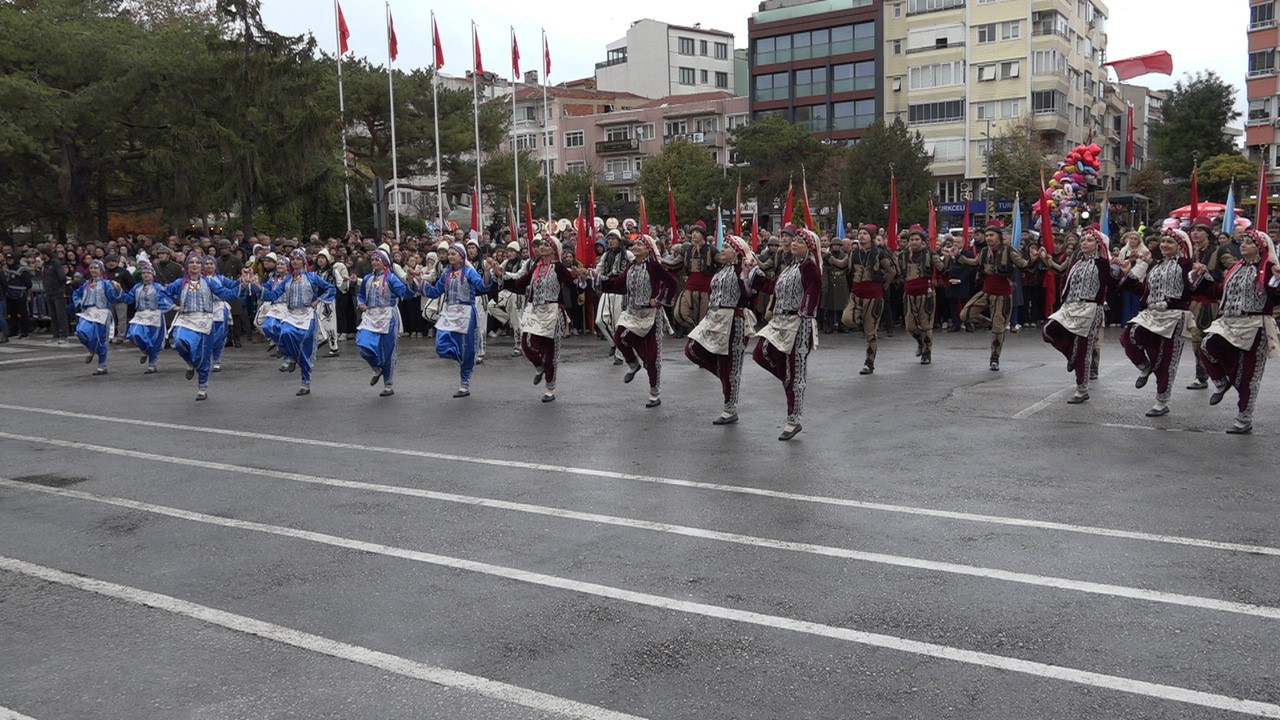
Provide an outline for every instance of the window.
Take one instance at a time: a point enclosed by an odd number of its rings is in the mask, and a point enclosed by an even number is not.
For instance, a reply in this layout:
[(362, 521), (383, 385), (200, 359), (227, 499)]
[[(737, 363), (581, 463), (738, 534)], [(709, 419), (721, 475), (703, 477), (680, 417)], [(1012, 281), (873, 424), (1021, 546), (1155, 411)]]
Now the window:
[(1069, 117), (1067, 104), (1065, 95), (1059, 91), (1032, 91), (1032, 114), (1047, 114), (1056, 113), (1065, 117)]
[(722, 89), (728, 88), (728, 76), (727, 72), (715, 72), (715, 87)]
[(692, 56), (694, 53), (694, 39), (686, 37), (678, 37), (678, 53), (681, 55), (687, 55)]
[(1049, 74), (1058, 75), (1065, 73), (1067, 68), (1065, 55), (1057, 50), (1034, 50), (1032, 56), (1032, 74), (1037, 75)]
[(896, 56), (901, 54), (902, 50), (902, 42), (899, 38), (892, 41), (893, 54)]
[(853, 52), (854, 46), (854, 31), (852, 25), (844, 25), (830, 29), (830, 54), (843, 54)]
[(638, 125), (634, 127), (635, 132), (634, 134), (637, 139), (641, 141), (647, 141), (654, 140), (656, 136), (655, 125), (654, 123), (645, 123), (647, 124)]
[(728, 59), (728, 47), (727, 43), (717, 42), (714, 45), (714, 55), (715, 59), (723, 60)]
[(664, 135), (667, 137), (673, 137), (687, 134), (687, 122), (684, 120), (677, 120), (675, 121), (667, 121), (664, 126)]
[(700, 133), (711, 133), (717, 131), (719, 123), (717, 117), (711, 117), (707, 118), (695, 119), (694, 131)]
[(795, 97), (805, 97), (827, 95), (827, 71), (825, 67), (809, 69), (797, 70), (795, 74)]
[(1275, 3), (1272, 1), (1253, 4), (1250, 7), (1250, 29), (1257, 29), (1275, 26)]
[(539, 161), (539, 176), (546, 177), (552, 175), (554, 172), (554, 159), (543, 159)]
[(764, 65), (776, 62), (775, 57), (776, 39), (771, 37), (769, 38), (761, 38), (755, 41), (755, 60), (757, 65)]
[(629, 140), (631, 137), (631, 128), (628, 126), (614, 126), (606, 129), (606, 141), (616, 141)]
[(554, 132), (549, 131), (544, 133), (544, 146), (549, 148), (554, 146)]
[(709, 44), (707, 40), (699, 40), (699, 56), (708, 56), (708, 48)]
[(947, 25), (908, 30), (907, 51), (912, 52), (960, 46), (964, 45), (965, 33), (964, 26), (958, 23)]
[(1019, 77), (1020, 73), (1020, 61), (1015, 60), (1013, 61), (1007, 61), (1000, 63), (1000, 79), (1011, 79)]
[(631, 201), (631, 188), (627, 187), (622, 187), (616, 189), (618, 200), (625, 203)]
[(579, 161), (565, 162), (565, 172), (567, 173), (586, 174), (586, 167), (585, 162)]
[(892, 8), (893, 12), (893, 18), (897, 19), (902, 16), (902, 2), (898, 2), (893, 4)]
[(842, 93), (860, 90), (874, 89), (877, 80), (876, 65), (875, 61), (868, 60), (856, 63), (836, 65), (832, 67), (833, 93)]
[(746, 126), (749, 122), (749, 116), (746, 114), (735, 114), (726, 117), (726, 129), (731, 130)]
[(1011, 99), (981, 102), (973, 104), (974, 117), (978, 120), (991, 120), (1017, 118), (1021, 116), (1021, 99)]
[(964, 102), (959, 100), (910, 105), (908, 109), (908, 123), (913, 124), (924, 124), (954, 122), (964, 120)]
[(962, 60), (944, 63), (911, 67), (909, 71), (909, 89), (915, 90), (964, 84), (964, 68)]
[(963, 138), (940, 138), (924, 141), (925, 152), (932, 157), (933, 162), (938, 163), (960, 161), (965, 159), (965, 142)]
[(1000, 40), (1012, 40), (1021, 38), (1021, 20), (1016, 20), (1012, 21), (1000, 22)]
[(699, 80), (701, 84), (708, 84), (709, 76), (708, 70), (703, 69), (699, 71)]
[(527, 106), (520, 109), (520, 115), (523, 120), (530, 121), (536, 120), (536, 109), (532, 106)]
[(1256, 98), (1248, 100), (1248, 111), (1247, 120), (1249, 124), (1270, 122), (1272, 101), (1272, 97), (1265, 97), (1263, 98)]
[(988, 64), (986, 65), (982, 65), (977, 68), (977, 78), (979, 82), (995, 81), (998, 73), (998, 67), (994, 64)]
[(573, 131), (564, 133), (564, 146), (567, 148), (581, 147), (585, 145), (584, 138), (584, 131)]
[(537, 145), (537, 134), (522, 134), (516, 136), (516, 146), (518, 150), (532, 151), (536, 149)]
[(1248, 57), (1249, 61), (1248, 76), (1252, 77), (1275, 74), (1275, 50), (1265, 50), (1263, 51), (1251, 52)]
[(679, 67), (679, 83), (683, 85), (694, 85), (696, 81), (696, 76), (694, 68), (684, 67)]
[(936, 195), (941, 203), (957, 202), (963, 199), (959, 180), (939, 180), (936, 184)]
[(637, 157), (633, 159), (633, 165), (635, 172), (639, 173), (642, 169), (644, 157)]
[(799, 106), (795, 107), (794, 123), (810, 132), (819, 132), (826, 131), (828, 126), (828, 110), (826, 104), (821, 105)]
[(989, 23), (976, 26), (977, 36), (976, 42), (980, 44), (996, 42), (997, 36), (997, 25), (994, 23)]
[(606, 161), (605, 171), (608, 173), (618, 174), (631, 171), (631, 158), (614, 158)]
[(755, 76), (756, 101), (784, 100), (790, 97), (788, 73), (783, 72)]
[(1032, 16), (1032, 36), (1040, 36), (1057, 35), (1063, 37), (1068, 37), (1069, 29), (1067, 18), (1062, 13), (1052, 10), (1046, 11), (1033, 11)]
[(965, 3), (964, 0), (908, 0), (907, 11), (908, 15), (963, 7)]
[(834, 103), (832, 107), (832, 129), (837, 131), (844, 130), (861, 129), (870, 126), (876, 116), (876, 105), (873, 99), (858, 100)]
[(874, 22), (857, 23), (853, 27), (854, 34), (853, 51), (857, 52), (868, 51), (875, 49), (876, 43), (876, 31)]

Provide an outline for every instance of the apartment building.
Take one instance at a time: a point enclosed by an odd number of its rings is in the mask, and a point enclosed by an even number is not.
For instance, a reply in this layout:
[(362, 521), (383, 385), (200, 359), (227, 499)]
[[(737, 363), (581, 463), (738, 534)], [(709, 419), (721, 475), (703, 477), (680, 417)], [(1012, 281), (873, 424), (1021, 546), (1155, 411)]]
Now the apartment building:
[(1276, 22), (1276, 0), (1248, 0), (1250, 17), (1247, 35), (1248, 68), (1246, 82), (1248, 109), (1246, 117), (1245, 144), (1250, 158), (1255, 161), (1263, 160), (1268, 168), (1268, 196), (1280, 191), (1280, 134), (1280, 76), (1277, 72), (1277, 55), (1280, 50), (1280, 30)]
[[(510, 153), (512, 138), (520, 150), (529, 152), (539, 161), (541, 174), (566, 172), (562, 140), (558, 137), (565, 123), (575, 117), (601, 116), (638, 107), (652, 100), (632, 93), (552, 86), (546, 87), (546, 103), (544, 108), (544, 89), (538, 84), (525, 84), (516, 89), (515, 111), (512, 132), (502, 144), (503, 151)], [(511, 108), (510, 94), (503, 101), (507, 110)], [(536, 76), (528, 78), (536, 83)]]
[[(883, 18), (884, 114), (887, 121), (899, 118), (921, 133), (933, 158), (932, 170), (937, 178), (937, 196), (943, 204), (960, 201), (967, 190), (975, 200), (1002, 198), (998, 178), (989, 180), (985, 157), (992, 139), (1013, 123), (1029, 115), (1043, 138), (1064, 150), (1090, 139), (1112, 145), (1102, 172), (1104, 182), (1112, 182), (1119, 167), (1112, 161), (1119, 135), (1108, 120), (1105, 67), (1107, 7), (1096, 0), (886, 0)], [(1112, 114), (1119, 111), (1119, 98), (1112, 98)]]
[(595, 66), (595, 85), (598, 90), (630, 93), (649, 98), (662, 98), (674, 95), (697, 94), (713, 91), (733, 92), (735, 85), (735, 71), (733, 35), (725, 31), (703, 28), (699, 25), (689, 26), (672, 25), (651, 19), (642, 19), (632, 23), (625, 36), (608, 44), (606, 48), (606, 59)]
[(748, 22), (749, 109), (754, 118), (776, 113), (828, 141), (852, 143), (862, 136), (864, 129), (882, 114), (883, 44), (881, 40), (881, 13), (885, 3), (877, 0), (764, 0)]

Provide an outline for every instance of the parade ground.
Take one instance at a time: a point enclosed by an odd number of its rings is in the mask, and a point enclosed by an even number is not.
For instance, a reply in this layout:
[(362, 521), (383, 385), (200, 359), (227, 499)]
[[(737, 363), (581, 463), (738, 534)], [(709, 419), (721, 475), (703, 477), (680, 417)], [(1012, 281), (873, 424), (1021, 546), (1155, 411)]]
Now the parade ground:
[(1190, 347), (1183, 355), (1168, 417), (1145, 418), (1155, 398), (1154, 381), (1141, 391), (1111, 327), (1088, 403), (1067, 405), (1074, 384), (1063, 359), (1030, 328), (1008, 337), (999, 373), (988, 370), (988, 333), (937, 333), (932, 366), (919, 366), (906, 333), (882, 339), (875, 374), (863, 377), (861, 335), (824, 335), (810, 359), (801, 435), (778, 442), (786, 410), (781, 384), (748, 359), (737, 425), (712, 426), (721, 408), (718, 380), (684, 360), (682, 339), (665, 341), (661, 407), (647, 410), (644, 374), (628, 385), (594, 338), (566, 339), (555, 403), (541, 404), (530, 364), (510, 354), (510, 339), (494, 339), (465, 399), (452, 399), (458, 366), (436, 358), (429, 340), (402, 341), (393, 397), (382, 398), (350, 341), (336, 358), (321, 357), (307, 398), (260, 343), (227, 350), (204, 403), (172, 350), (164, 352), (156, 375), (143, 375), (135, 351), (113, 345), (108, 376), (92, 377), (82, 349), (16, 339), (0, 349), (0, 718), (70, 719), (277, 718), (496, 720), (545, 718), (993, 720), (1280, 717), (1280, 455), (1280, 368), (1263, 380), (1252, 436), (1224, 435), (1235, 414), (1235, 395), (1210, 408), (1208, 391), (1184, 390), (1194, 373)]

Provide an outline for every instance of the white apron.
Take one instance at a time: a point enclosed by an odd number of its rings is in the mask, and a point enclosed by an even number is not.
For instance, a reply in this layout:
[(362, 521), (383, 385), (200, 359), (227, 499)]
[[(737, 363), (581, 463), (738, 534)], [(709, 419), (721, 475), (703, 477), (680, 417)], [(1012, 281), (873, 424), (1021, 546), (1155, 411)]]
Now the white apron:
[(1269, 357), (1280, 357), (1280, 340), (1277, 336), (1277, 326), (1271, 315), (1248, 315), (1232, 317), (1218, 317), (1205, 331), (1206, 335), (1218, 335), (1240, 350), (1250, 350), (1257, 336), (1257, 331), (1262, 329), (1265, 333)]
[(175, 319), (173, 324), (173, 328), (185, 327), (201, 334), (207, 335), (211, 333), (214, 322), (214, 315), (211, 313), (187, 312), (180, 312)]
[(527, 304), (521, 316), (521, 332), (552, 339), (556, 338), (558, 322), (561, 311), (558, 304), (551, 303), (539, 305), (533, 304)]
[(1143, 310), (1130, 321), (1166, 339), (1171, 339), (1180, 322), (1183, 329), (1182, 337), (1189, 337), (1188, 330), (1191, 320), (1189, 312), (1184, 310), (1156, 310), (1148, 308)]
[(1049, 316), (1049, 320), (1056, 321), (1071, 333), (1081, 337), (1087, 337), (1094, 328), (1100, 326), (1100, 317), (1103, 313), (1103, 307), (1097, 303), (1077, 301), (1065, 304)]
[(445, 304), (436, 322), (436, 330), (454, 332), (465, 334), (471, 332), (471, 319), (474, 306), (469, 304)]
[[(730, 339), (735, 310), (731, 308), (717, 308), (709, 310), (700, 323), (687, 336), (709, 352), (718, 355), (728, 355)], [(744, 337), (749, 338), (755, 336), (755, 315), (749, 310), (744, 310)]]
[(114, 319), (115, 317), (113, 309), (93, 307), (89, 307), (78, 313), (78, 317), (82, 318), (92, 323), (103, 325), (114, 325)]
[(131, 324), (150, 327), (158, 327), (162, 325), (163, 314), (157, 310), (140, 310), (135, 312), (134, 318), (131, 320)]
[(366, 309), (362, 315), (361, 320), (357, 330), (365, 330), (381, 334), (390, 333), (392, 320), (396, 321), (397, 327), (400, 327), (399, 321), (400, 317), (397, 306), (384, 306), (382, 307), (373, 307)]
[(637, 336), (646, 336), (652, 329), (655, 322), (657, 310), (653, 308), (626, 308), (618, 315), (617, 326), (625, 328), (627, 332)]
[(781, 315), (775, 314), (768, 324), (759, 332), (759, 336), (783, 353), (790, 354), (793, 350), (797, 334), (803, 323), (809, 320), (798, 315)]
[(302, 330), (306, 331), (310, 330), (315, 317), (315, 312), (310, 306), (301, 308), (286, 309), (285, 313), (281, 319), (285, 323)]

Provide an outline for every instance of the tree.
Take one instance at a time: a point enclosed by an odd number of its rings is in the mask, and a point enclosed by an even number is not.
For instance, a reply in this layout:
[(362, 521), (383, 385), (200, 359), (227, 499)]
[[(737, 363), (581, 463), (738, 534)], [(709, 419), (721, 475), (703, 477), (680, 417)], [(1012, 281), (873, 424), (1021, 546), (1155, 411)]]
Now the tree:
[(1152, 150), (1162, 168), (1175, 177), (1188, 178), (1193, 168), (1195, 153), (1202, 159), (1233, 152), (1232, 142), (1225, 137), (1224, 129), (1241, 115), (1233, 108), (1237, 89), (1225, 82), (1212, 70), (1177, 82), (1162, 104), (1163, 121), (1152, 125), (1150, 130)]
[(993, 139), (988, 161), (994, 185), (998, 189), (994, 197), (1011, 200), (1018, 194), (1026, 201), (1025, 208), (1038, 198), (1042, 179), (1051, 176), (1056, 168), (1056, 160), (1053, 156), (1054, 149), (1043, 140), (1029, 115), (1008, 126)]
[(923, 139), (918, 132), (910, 131), (899, 118), (888, 124), (878, 117), (866, 130), (860, 142), (850, 149), (845, 176), (845, 218), (857, 222), (873, 222), (880, 225), (887, 224), (891, 170), (896, 178), (900, 225), (904, 227), (914, 223), (923, 223), (927, 214), (927, 203), (932, 191), (933, 177), (929, 170), (930, 159), (925, 151)]
[(540, 195), (545, 199), (545, 187), (543, 178), (538, 174), (539, 164), (528, 151), (520, 150), (519, 155), (520, 161), (520, 188), (514, 189), (514, 172), (515, 166), (512, 155), (508, 152), (501, 152), (487, 156), (482, 171), (482, 179), (489, 204), (496, 208), (506, 208), (514, 202), (519, 217), (523, 219), (526, 196), (531, 200)]
[(735, 180), (726, 177), (724, 169), (717, 164), (705, 147), (681, 139), (668, 144), (659, 155), (646, 159), (641, 171), (639, 186), (651, 209), (660, 208), (656, 213), (650, 213), (653, 224), (665, 224), (665, 201), (669, 182), (674, 192), (678, 220), (683, 224), (691, 224), (699, 219), (710, 219), (717, 204), (731, 208), (736, 193)]
[(730, 143), (739, 162), (743, 164), (744, 194), (749, 197), (758, 197), (766, 206), (785, 196), (789, 182), (793, 180), (798, 185), (803, 169), (812, 179), (820, 176), (828, 159), (841, 151), (839, 147), (825, 144), (805, 129), (788, 121), (780, 115), (773, 114), (731, 131)]
[(1198, 179), (1199, 191), (1202, 197), (1225, 200), (1229, 186), (1233, 183), (1238, 187), (1238, 198), (1241, 187), (1254, 185), (1258, 176), (1258, 166), (1240, 154), (1232, 152), (1211, 157), (1201, 164)]
[[(556, 219), (566, 218), (572, 219), (577, 217), (580, 203), (583, 207), (582, 212), (586, 212), (585, 207), (591, 188), (595, 187), (595, 197), (599, 213), (601, 208), (609, 208), (618, 205), (617, 190), (612, 186), (601, 182), (594, 175), (583, 172), (555, 174), (552, 179), (552, 206)], [(537, 217), (546, 217), (545, 189), (542, 194), (534, 193), (534, 212)]]

